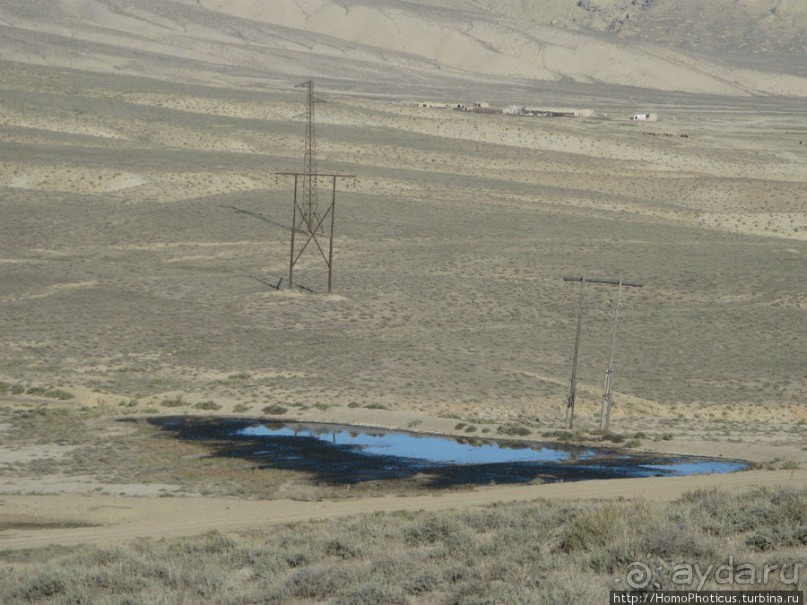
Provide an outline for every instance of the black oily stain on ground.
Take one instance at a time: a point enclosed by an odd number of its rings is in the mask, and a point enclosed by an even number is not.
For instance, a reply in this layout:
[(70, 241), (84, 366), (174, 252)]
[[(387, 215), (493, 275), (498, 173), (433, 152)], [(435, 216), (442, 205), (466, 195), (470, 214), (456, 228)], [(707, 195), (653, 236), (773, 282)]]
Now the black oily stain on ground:
[(516, 462), (481, 464), (444, 464), (419, 459), (379, 455), (365, 455), (354, 449), (333, 444), (307, 436), (292, 436), (268, 437), (239, 434), (241, 430), (266, 421), (234, 418), (163, 417), (147, 419), (149, 423), (183, 441), (203, 442), (213, 456), (245, 459), (256, 463), (258, 467), (308, 472), (318, 482), (346, 485), (371, 481), (407, 479), (416, 476), (429, 487), (449, 487), (463, 485), (482, 485), (494, 483), (521, 484), (539, 480), (546, 482), (644, 476), (655, 473), (637, 467), (643, 464), (662, 464), (671, 462), (671, 457), (639, 455), (627, 459), (623, 453), (605, 449), (592, 450), (597, 454), (593, 459), (577, 460), (584, 453), (593, 451), (589, 448), (553, 444), (552, 448), (570, 453), (570, 460), (559, 462)]

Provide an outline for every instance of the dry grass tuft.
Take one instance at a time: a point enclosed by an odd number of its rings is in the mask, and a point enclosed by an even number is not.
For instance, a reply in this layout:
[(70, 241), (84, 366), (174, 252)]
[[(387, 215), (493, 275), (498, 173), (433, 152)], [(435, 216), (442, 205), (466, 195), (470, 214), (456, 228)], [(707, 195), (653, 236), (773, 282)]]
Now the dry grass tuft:
[[(0, 555), (0, 600), (9, 603), (127, 603), (203, 602), (214, 604), (313, 602), (366, 604), (451, 603), (475, 604), (599, 602), (619, 579), (624, 582), (630, 563), (651, 557), (656, 567), (652, 585), (688, 590), (672, 572), (675, 564), (724, 565), (731, 554), (734, 564), (775, 565), (788, 571), (783, 575), (773, 574), (767, 584), (756, 582), (754, 588), (791, 589), (794, 566), (807, 567), (803, 541), (807, 490), (756, 490), (734, 498), (716, 490), (693, 492), (673, 503), (601, 502), (578, 504), (545, 502), (500, 505), (458, 512), (374, 514), (324, 522), (304, 523), (273, 531), (230, 536), (212, 532), (202, 537), (138, 542), (111, 548), (83, 547), (54, 551), (8, 552)], [(702, 587), (709, 589), (726, 589), (711, 578)], [(782, 539), (760, 542), (761, 535), (790, 537)], [(798, 586), (804, 590), (807, 578), (800, 578)]]

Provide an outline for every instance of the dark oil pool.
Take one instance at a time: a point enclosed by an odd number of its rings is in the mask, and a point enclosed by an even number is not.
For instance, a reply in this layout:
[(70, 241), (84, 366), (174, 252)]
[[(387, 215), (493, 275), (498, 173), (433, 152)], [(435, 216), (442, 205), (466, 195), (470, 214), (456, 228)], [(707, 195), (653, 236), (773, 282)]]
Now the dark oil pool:
[(258, 467), (297, 470), (311, 473), (322, 481), (343, 484), (414, 477), (436, 486), (471, 484), (544, 482), (627, 477), (672, 476), (733, 472), (746, 468), (747, 464), (741, 461), (682, 456), (668, 456), (571, 445), (500, 440), (471, 437), (453, 437), (358, 427), (304, 423), (271, 423), (239, 418), (164, 417), (148, 419), (150, 423), (182, 440), (203, 441), (216, 456), (245, 458), (254, 461)]

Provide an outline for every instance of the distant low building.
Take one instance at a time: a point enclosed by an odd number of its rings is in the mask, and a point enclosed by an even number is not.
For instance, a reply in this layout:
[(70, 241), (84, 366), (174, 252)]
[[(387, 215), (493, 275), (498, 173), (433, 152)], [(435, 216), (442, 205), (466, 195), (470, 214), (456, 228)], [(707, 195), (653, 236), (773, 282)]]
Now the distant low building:
[(491, 107), (489, 103), (483, 102), (479, 102), (474, 104), (473, 112), (481, 114), (500, 114), (504, 111), (500, 108)]
[(574, 112), (570, 110), (562, 110), (550, 109), (539, 107), (532, 107), (528, 106), (523, 108), (522, 113), (526, 115), (545, 117), (574, 117)]
[(594, 111), (589, 109), (573, 109), (559, 108), (531, 107), (522, 107), (521, 114), (525, 115), (545, 117), (594, 117)]
[(636, 121), (658, 121), (658, 115), (654, 113), (639, 113), (634, 115), (629, 119)]
[(416, 106), (422, 108), (453, 109), (458, 111), (484, 113), (501, 113), (500, 109), (491, 108), (488, 102), (479, 101), (471, 104), (455, 102), (417, 101)]

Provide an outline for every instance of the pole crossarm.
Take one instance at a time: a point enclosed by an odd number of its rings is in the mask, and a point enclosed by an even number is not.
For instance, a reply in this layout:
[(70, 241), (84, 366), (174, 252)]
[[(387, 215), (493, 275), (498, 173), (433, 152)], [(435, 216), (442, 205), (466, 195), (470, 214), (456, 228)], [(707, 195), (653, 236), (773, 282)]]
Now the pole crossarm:
[(280, 175), (291, 176), (305, 176), (337, 178), (356, 178), (356, 175), (351, 174), (331, 173), (323, 173), (293, 172), (278, 172), (274, 174)]
[(599, 278), (580, 276), (564, 276), (563, 280), (567, 282), (579, 282), (603, 284), (628, 286), (631, 287), (643, 287), (643, 284), (637, 282), (608, 278)]

